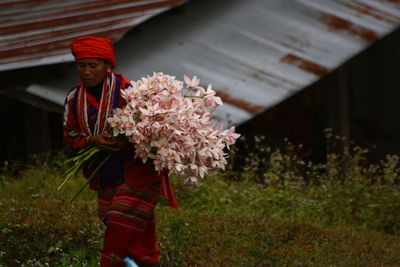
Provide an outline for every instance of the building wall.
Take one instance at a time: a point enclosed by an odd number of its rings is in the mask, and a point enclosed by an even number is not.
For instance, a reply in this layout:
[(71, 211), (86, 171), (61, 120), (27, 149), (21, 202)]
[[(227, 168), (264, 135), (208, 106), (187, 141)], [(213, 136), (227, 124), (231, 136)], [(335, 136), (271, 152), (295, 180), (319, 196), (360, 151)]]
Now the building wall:
[(323, 159), (326, 152), (327, 145), (325, 141), (324, 129), (332, 128), (335, 135), (344, 136), (358, 145), (370, 149), (370, 157), (374, 159), (380, 159), (386, 154), (399, 154), (400, 148), (400, 89), (400, 30), (397, 30), (358, 55), (348, 61), (339, 68), (312, 85), (253, 119), (240, 126), (238, 131), (246, 135), (262, 134), (266, 136), (272, 144), (280, 146), (284, 144), (284, 138), (288, 138), (291, 142), (304, 145), (299, 152), (303, 155), (312, 159)]
[[(362, 145), (370, 147), (381, 156), (386, 153), (395, 154), (399, 154), (400, 150), (400, 107), (399, 103), (400, 99), (400, 30), (389, 36), (358, 57), (348, 63), (348, 77), (350, 106), (351, 137), (356, 140)], [(372, 148), (374, 144), (377, 148)]]
[(0, 95), (0, 123), (3, 125), (0, 134), (0, 166), (4, 161), (17, 160), (22, 160), (29, 159), (32, 155), (37, 154), (45, 153), (53, 150), (54, 151), (63, 147), (62, 129), (61, 120), (61, 114), (57, 112), (52, 112), (37, 106), (31, 105), (13, 98), (2, 95)]

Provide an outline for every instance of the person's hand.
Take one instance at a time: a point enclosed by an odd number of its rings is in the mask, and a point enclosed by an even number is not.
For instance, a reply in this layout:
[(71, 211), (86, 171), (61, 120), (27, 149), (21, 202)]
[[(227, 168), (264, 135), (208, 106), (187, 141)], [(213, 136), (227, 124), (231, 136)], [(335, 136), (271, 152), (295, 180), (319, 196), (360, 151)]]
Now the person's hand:
[(88, 145), (93, 145), (103, 150), (112, 151), (118, 151), (122, 150), (127, 149), (129, 145), (128, 141), (115, 137), (108, 133), (102, 133), (104, 134), (100, 134), (93, 136), (89, 136), (87, 140)]

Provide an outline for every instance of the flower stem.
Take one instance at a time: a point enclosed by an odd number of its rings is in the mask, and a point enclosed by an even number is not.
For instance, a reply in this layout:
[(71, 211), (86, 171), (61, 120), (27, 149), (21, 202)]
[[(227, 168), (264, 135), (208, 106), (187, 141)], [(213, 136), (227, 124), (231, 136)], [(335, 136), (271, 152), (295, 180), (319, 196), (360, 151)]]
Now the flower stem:
[(92, 157), (96, 155), (100, 150), (96, 147), (91, 147), (83, 150), (76, 156), (67, 161), (68, 162), (75, 162), (74, 165), (63, 174), (64, 180), (57, 189), (57, 191), (60, 191), (61, 189), (70, 179), (78, 174), (82, 168), (83, 165), (87, 163), (88, 160), (92, 159)]
[(100, 162), (100, 163), (97, 167), (87, 179), (87, 180), (83, 186), (80, 189), (73, 197), (70, 201), (71, 204), (75, 199), (84, 189), (89, 183), (91, 180), (99, 170), (105, 163), (113, 154), (113, 152), (109, 154), (104, 158), (104, 160)]

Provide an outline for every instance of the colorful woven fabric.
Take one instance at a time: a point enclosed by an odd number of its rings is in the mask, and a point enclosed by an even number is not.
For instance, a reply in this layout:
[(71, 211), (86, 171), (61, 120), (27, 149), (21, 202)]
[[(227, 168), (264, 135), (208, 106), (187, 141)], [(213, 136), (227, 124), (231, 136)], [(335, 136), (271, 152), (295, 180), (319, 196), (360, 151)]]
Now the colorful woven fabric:
[(157, 264), (160, 256), (156, 241), (154, 210), (161, 196), (161, 183), (156, 183), (145, 186), (132, 188), (126, 183), (114, 188), (108, 188), (98, 192), (99, 214), (100, 219), (104, 222), (107, 227), (101, 262), (101, 267), (110, 266), (124, 266), (120, 261), (126, 257), (129, 257), (135, 260), (140, 266), (145, 265), (153, 265)]
[[(81, 85), (77, 92), (77, 116), (80, 127), (86, 135), (96, 135), (105, 132), (107, 125), (106, 119), (112, 114), (112, 109), (117, 107), (117, 101), (114, 102), (114, 98), (119, 96), (114, 94), (118, 91), (115, 75), (111, 73), (103, 80), (103, 85), (100, 103), (98, 103), (94, 97), (88, 93), (86, 89)], [(97, 115), (95, 120), (89, 120), (88, 107), (88, 102), (93, 105), (97, 112), (92, 112)], [(93, 126), (88, 123), (95, 122)]]
[(150, 184), (150, 185), (138, 187), (132, 189), (125, 183), (114, 188), (106, 188), (103, 190), (99, 191), (99, 216), (102, 221), (107, 224), (115, 224), (141, 232), (143, 232), (146, 227), (150, 217), (153, 215), (155, 207), (159, 201), (161, 196), (161, 183)]

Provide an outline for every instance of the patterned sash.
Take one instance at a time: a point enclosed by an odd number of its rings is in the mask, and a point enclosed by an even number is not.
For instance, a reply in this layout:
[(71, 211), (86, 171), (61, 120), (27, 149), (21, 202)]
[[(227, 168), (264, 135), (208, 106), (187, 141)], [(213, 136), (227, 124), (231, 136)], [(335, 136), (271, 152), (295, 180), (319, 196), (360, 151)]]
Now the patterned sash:
[(88, 94), (82, 83), (77, 93), (77, 115), (80, 127), (86, 136), (96, 135), (100, 133), (104, 133), (108, 126), (106, 119), (110, 116), (112, 111), (116, 86), (116, 81), (115, 74), (111, 73), (104, 79), (101, 97), (100, 104), (98, 108), (97, 119), (95, 123), (94, 129), (92, 130), (89, 124), (88, 113)]

